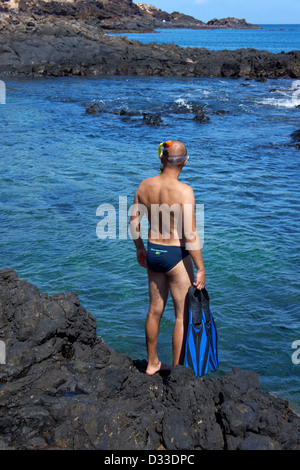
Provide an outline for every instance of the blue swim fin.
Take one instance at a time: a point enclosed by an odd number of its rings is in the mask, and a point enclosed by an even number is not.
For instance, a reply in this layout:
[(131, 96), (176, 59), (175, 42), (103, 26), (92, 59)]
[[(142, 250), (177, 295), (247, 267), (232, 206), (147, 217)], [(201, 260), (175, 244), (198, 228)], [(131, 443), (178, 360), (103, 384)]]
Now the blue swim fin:
[(206, 289), (199, 290), (192, 286), (188, 290), (189, 306), (189, 319), (185, 352), (185, 366), (193, 368), (196, 376), (201, 376), (207, 374), (209, 366), (213, 372), (219, 367), (218, 344), (218, 336), (213, 316), (209, 304), (209, 296)]

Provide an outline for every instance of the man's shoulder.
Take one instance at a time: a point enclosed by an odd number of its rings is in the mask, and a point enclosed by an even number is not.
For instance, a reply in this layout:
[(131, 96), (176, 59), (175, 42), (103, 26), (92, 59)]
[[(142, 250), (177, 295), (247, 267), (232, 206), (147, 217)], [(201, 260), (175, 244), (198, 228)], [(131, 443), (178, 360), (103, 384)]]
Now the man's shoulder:
[(194, 192), (191, 186), (187, 185), (189, 184), (182, 183), (181, 190), (182, 200), (184, 203), (185, 204), (193, 204), (195, 199)]
[(157, 180), (157, 176), (155, 176), (146, 178), (144, 180), (143, 179), (139, 185), (139, 189), (142, 189), (152, 184)]
[(193, 190), (191, 186), (185, 183), (179, 182), (181, 188), (183, 192), (192, 194), (193, 192)]

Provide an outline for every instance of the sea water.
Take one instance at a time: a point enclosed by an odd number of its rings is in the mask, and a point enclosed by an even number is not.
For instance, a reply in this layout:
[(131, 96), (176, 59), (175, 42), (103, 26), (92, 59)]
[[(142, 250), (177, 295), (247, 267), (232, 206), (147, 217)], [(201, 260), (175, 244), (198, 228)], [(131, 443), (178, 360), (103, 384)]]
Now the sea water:
[[(300, 365), (294, 359), (300, 357), (292, 346), (300, 337), (299, 307), (300, 295), (299, 260), (300, 247), (299, 192), (299, 149), (293, 145), (290, 134), (299, 128), (298, 96), (295, 81), (287, 79), (271, 80), (264, 82), (224, 79), (191, 79), (119, 77), (6, 79), (6, 105), (0, 105), (1, 121), (0, 226), (1, 268), (8, 267), (15, 269), (20, 278), (33, 283), (49, 295), (63, 291), (76, 291), (82, 304), (97, 320), (98, 335), (121, 352), (135, 359), (146, 358), (144, 327), (148, 306), (147, 272), (137, 264), (133, 242), (118, 225), (120, 196), (129, 209), (141, 179), (159, 174), (158, 143), (176, 138), (185, 142), (190, 157), (180, 179), (193, 187), (197, 204), (204, 204), (204, 235), (203, 254), (206, 271), (206, 284), (219, 335), (220, 366), (216, 375), (227, 373), (233, 367), (256, 371), (265, 390), (289, 400), (294, 409), (300, 409), (299, 375)], [(174, 323), (174, 314), (170, 297), (161, 324), (158, 348), (160, 360), (172, 362), (171, 340)], [(116, 238), (99, 239), (96, 227), (102, 219), (97, 211), (104, 204), (116, 211)], [(161, 114), (162, 122), (158, 127), (143, 125), (143, 113)], [(193, 120), (196, 105), (202, 105), (210, 119), (206, 125)], [(85, 113), (89, 105), (97, 105), (100, 112), (96, 114)]]
[(300, 25), (279, 25), (259, 25), (261, 29), (201, 29), (197, 30), (185, 29), (157, 29), (152, 33), (116, 33), (112, 35), (126, 35), (128, 38), (146, 43), (157, 42), (158, 44), (169, 43), (174, 43), (179, 46), (184, 47), (191, 47), (206, 48), (210, 50), (233, 50), (241, 48), (253, 48), (276, 53), (287, 52), (300, 49)]

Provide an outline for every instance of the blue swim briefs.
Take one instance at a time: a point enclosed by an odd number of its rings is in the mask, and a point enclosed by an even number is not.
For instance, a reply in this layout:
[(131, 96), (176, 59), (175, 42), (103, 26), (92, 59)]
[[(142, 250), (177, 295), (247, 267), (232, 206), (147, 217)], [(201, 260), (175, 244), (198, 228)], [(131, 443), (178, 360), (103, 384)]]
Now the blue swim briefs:
[(188, 255), (190, 254), (184, 247), (180, 246), (154, 244), (148, 241), (148, 248), (147, 265), (150, 270), (156, 272), (161, 272), (165, 273), (169, 271)]

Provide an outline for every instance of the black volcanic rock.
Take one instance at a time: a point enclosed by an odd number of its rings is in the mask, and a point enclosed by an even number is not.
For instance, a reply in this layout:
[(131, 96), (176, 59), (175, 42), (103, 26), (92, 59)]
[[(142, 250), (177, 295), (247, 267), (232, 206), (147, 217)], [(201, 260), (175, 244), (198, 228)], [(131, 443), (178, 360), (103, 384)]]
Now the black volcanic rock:
[(157, 374), (151, 377), (145, 374), (145, 361), (131, 359), (127, 356), (118, 353), (97, 336), (95, 318), (81, 306), (77, 293), (71, 292), (52, 295), (41, 294), (35, 286), (18, 278), (17, 274), (12, 269), (2, 269), (0, 273), (0, 340), (6, 346), (6, 363), (0, 363), (0, 450), (56, 449), (81, 450), (194, 450), (198, 449), (261, 450), (300, 450), (300, 419), (289, 407), (288, 402), (260, 391), (257, 374), (236, 369), (223, 377), (196, 378), (192, 370), (182, 366), (176, 366), (169, 375)]
[(204, 111), (203, 110), (199, 112), (198, 112), (193, 119), (195, 121), (202, 124), (206, 124), (210, 121), (210, 117), (206, 115)]
[(231, 17), (226, 17), (228, 18), (217, 19), (215, 18), (207, 22), (207, 25), (210, 26), (219, 28), (240, 29), (247, 28), (247, 29), (251, 28), (260, 29), (260, 27), (259, 26), (248, 23), (245, 19), (239, 19)]
[(300, 129), (297, 130), (293, 132), (292, 131), (291, 137), (295, 142), (300, 143)]
[(161, 116), (159, 114), (149, 113), (143, 113), (143, 117), (142, 122), (144, 125), (156, 126), (160, 126), (162, 122)]
[[(152, 30), (155, 28), (196, 28), (227, 27), (223, 20), (213, 20), (212, 26), (205, 23), (188, 15), (177, 12), (167, 13), (151, 5), (139, 3), (135, 3), (131, 0), (62, 0), (49, 1), (45, 0), (0, 0), (0, 11), (7, 12), (12, 11), (16, 13), (34, 14), (40, 16), (53, 16), (87, 20), (88, 22), (95, 21), (104, 29), (113, 30)], [(228, 24), (229, 28), (234, 23), (234, 27), (249, 28), (256, 26), (234, 18), (230, 18)]]
[(300, 129), (297, 130), (291, 133), (291, 137), (294, 144), (295, 148), (300, 148)]
[(45, 75), (54, 76), (77, 75), (126, 75), (180, 77), (218, 77), (235, 78), (244, 77), (262, 80), (269, 78), (300, 78), (300, 51), (277, 54), (251, 49), (241, 49), (233, 51), (211, 51), (201, 48), (181, 48), (173, 44), (144, 44), (121, 37), (106, 36), (98, 23), (92, 24), (80, 19), (73, 21), (68, 18), (52, 16), (38, 16), (26, 14), (0, 16), (0, 75), (27, 75), (32, 76)]

